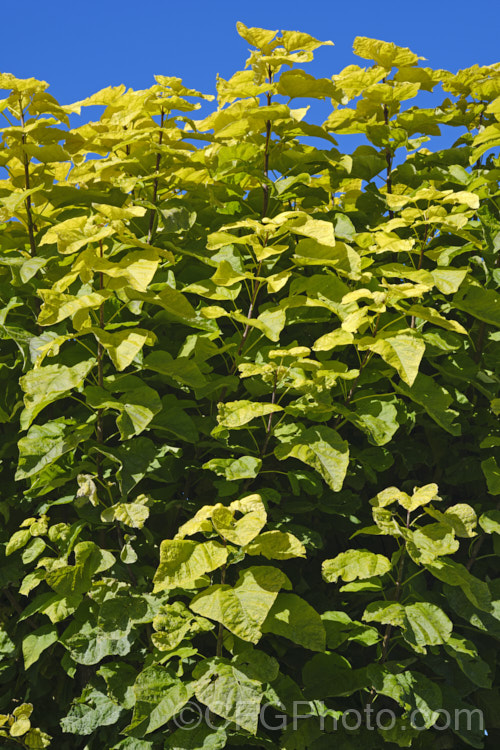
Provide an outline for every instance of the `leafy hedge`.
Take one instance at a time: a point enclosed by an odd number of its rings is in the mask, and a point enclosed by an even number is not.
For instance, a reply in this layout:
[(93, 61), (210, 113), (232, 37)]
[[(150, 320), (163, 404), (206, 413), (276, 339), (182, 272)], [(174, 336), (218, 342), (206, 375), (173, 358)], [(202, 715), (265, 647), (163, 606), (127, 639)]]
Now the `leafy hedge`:
[[(203, 119), (192, 119), (204, 96), (173, 77), (157, 76), (155, 86), (141, 92), (113, 86), (69, 107), (58, 104), (41, 81), (3, 74), (0, 204), (0, 327), (1, 515), (0, 733), (3, 747), (116, 749), (258, 747), (288, 750), (399, 747), (432, 748), (497, 747), (500, 709), (497, 655), (500, 632), (500, 487), (498, 414), (500, 195), (500, 65), (450, 72), (423, 67), (411, 50), (361, 37), (353, 45), (364, 67), (350, 66), (331, 78), (315, 79), (301, 68), (322, 43), (303, 33), (237, 26), (252, 49), (245, 70), (217, 83), (218, 106)], [(330, 99), (334, 109), (322, 126), (307, 121), (306, 99)], [(446, 97), (440, 106), (414, 105), (412, 99), (441, 84)], [(377, 725), (343, 721), (354, 710), (377, 714)], [(102, 108), (100, 119), (75, 126), (82, 107)], [(452, 147), (432, 148), (443, 127), (457, 132)], [(336, 147), (350, 133), (359, 145), (349, 154)], [(443, 711), (461, 716), (443, 730)]]

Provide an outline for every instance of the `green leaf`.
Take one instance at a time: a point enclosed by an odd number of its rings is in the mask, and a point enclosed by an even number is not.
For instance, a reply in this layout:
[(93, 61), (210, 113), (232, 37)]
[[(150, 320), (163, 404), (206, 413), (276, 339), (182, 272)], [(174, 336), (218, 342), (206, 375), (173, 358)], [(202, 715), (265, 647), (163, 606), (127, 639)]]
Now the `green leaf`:
[(294, 234), (306, 237), (316, 241), (320, 245), (333, 248), (335, 244), (334, 228), (332, 223), (324, 220), (316, 219), (303, 212), (290, 212), (290, 217), (284, 226), (288, 227)]
[(316, 239), (310, 238), (300, 240), (295, 247), (295, 254), (292, 259), (297, 266), (322, 266), (331, 267), (339, 273), (348, 277), (359, 278), (359, 274), (361, 269), (361, 258), (347, 243), (336, 241), (334, 245), (330, 244), (320, 244)]
[(193, 727), (189, 726), (179, 728), (169, 737), (169, 741), (171, 750), (221, 750), (227, 745), (227, 737), (225, 729), (221, 726), (216, 729), (207, 726), (201, 725), (197, 727)]
[(88, 439), (95, 428), (92, 424), (76, 424), (74, 420), (60, 418), (42, 425), (33, 425), (26, 436), (20, 439), (18, 444), (20, 457), (15, 479), (26, 479), (35, 475), (58, 460), (62, 455), (75, 449), (79, 443)]
[(109, 225), (101, 228), (94, 223), (93, 217), (88, 217), (84, 215), (75, 217), (59, 222), (46, 231), (39, 244), (42, 245), (57, 243), (57, 248), (60, 253), (65, 254), (71, 254), (76, 252), (90, 243), (96, 243), (115, 233), (113, 227)]
[(41, 654), (54, 643), (58, 641), (58, 632), (54, 625), (47, 624), (27, 635), (23, 640), (22, 647), (24, 662), (24, 666), (26, 670), (35, 663), (37, 662)]
[(134, 624), (151, 623), (160, 610), (160, 601), (149, 594), (135, 594), (130, 592), (126, 595), (116, 595), (103, 601), (100, 608), (98, 618), (98, 626), (110, 631), (114, 629), (129, 631)]
[(352, 669), (347, 659), (336, 653), (324, 653), (316, 655), (304, 665), (302, 674), (306, 696), (323, 700), (328, 697), (349, 696), (368, 686), (368, 680), (366, 672), (366, 668)]
[(251, 479), (256, 477), (262, 465), (262, 460), (252, 456), (243, 456), (237, 459), (212, 459), (204, 464), (202, 468), (211, 470), (220, 476), (224, 476), (229, 481), (235, 481), (243, 479)]
[[(373, 645), (379, 641), (380, 637), (378, 632), (375, 628), (365, 625), (361, 622), (352, 620), (346, 612), (342, 611), (326, 611), (321, 616), (326, 632), (326, 644), (329, 649), (335, 649), (340, 645), (346, 641), (352, 641), (367, 646)], [(351, 586), (356, 584), (349, 584), (346, 586)]]
[(453, 623), (441, 609), (435, 605), (427, 602), (419, 602), (404, 607), (404, 615), (403, 628), (405, 640), (424, 652), (423, 646), (428, 645), (432, 646), (446, 643), (449, 639), (451, 635), (453, 627)]
[(97, 488), (92, 475), (86, 474), (80, 474), (77, 476), (78, 488), (75, 498), (87, 498), (94, 507), (98, 506), (99, 502), (97, 494)]
[(90, 359), (70, 367), (56, 364), (37, 368), (30, 371), (20, 379), (20, 384), (25, 393), (24, 401), (25, 408), (21, 415), (21, 428), (26, 429), (30, 426), (33, 420), (42, 409), (49, 404), (67, 395), (74, 389), (79, 389), (96, 363), (96, 359)]
[[(266, 523), (267, 515), (260, 495), (254, 494), (233, 502), (228, 508), (218, 503), (213, 509), (211, 516), (212, 522), (215, 529), (221, 537), (234, 544), (244, 546), (250, 543), (259, 533)], [(244, 514), (240, 519), (235, 519), (235, 512)]]
[(462, 334), (467, 334), (466, 329), (456, 321), (447, 319), (434, 309), (419, 304), (415, 304), (406, 309), (406, 314), (416, 317), (429, 322), (439, 327)]
[(283, 560), (298, 557), (305, 557), (306, 550), (303, 544), (292, 534), (288, 532), (283, 532), (276, 530), (260, 533), (256, 538), (244, 547), (245, 554), (254, 555), (261, 555), (269, 559), (278, 559)]
[(386, 625), (403, 626), (405, 615), (405, 608), (399, 602), (389, 601), (376, 601), (369, 603), (363, 614), (362, 619), (367, 622), (377, 622)]
[(446, 267), (442, 268), (434, 268), (431, 272), (434, 282), (439, 291), (445, 294), (451, 294), (456, 292), (466, 277), (468, 272), (468, 268), (455, 268)]
[(85, 736), (90, 735), (101, 726), (108, 726), (117, 722), (121, 713), (121, 708), (109, 699), (106, 695), (99, 691), (92, 688), (86, 688), (83, 692), (80, 698), (73, 702), (68, 714), (61, 721), (61, 726), (64, 732), (72, 734)]
[(278, 32), (276, 29), (275, 31), (253, 27), (247, 27), (243, 22), (237, 22), (236, 28), (239, 35), (252, 45), (262, 50), (264, 54), (268, 54), (274, 46), (272, 42)]
[(256, 679), (263, 683), (270, 683), (275, 681), (279, 675), (279, 664), (277, 660), (264, 652), (251, 646), (246, 645), (243, 651), (241, 651), (233, 658), (232, 663), (239, 669), (245, 672), (246, 675), (252, 679)]
[(135, 701), (135, 696), (133, 686), (136, 679), (136, 670), (131, 666), (125, 662), (108, 662), (100, 668), (97, 673), (105, 680), (110, 698), (124, 708), (129, 709), (133, 708)]
[(353, 48), (354, 54), (365, 59), (372, 60), (378, 65), (387, 69), (394, 67), (404, 67), (416, 65), (421, 58), (412, 52), (407, 48), (400, 47), (392, 43), (364, 37), (356, 37), (354, 41)]
[(160, 562), (154, 577), (154, 591), (156, 592), (179, 587), (192, 588), (196, 586), (196, 582), (204, 575), (222, 566), (227, 558), (227, 549), (221, 544), (215, 541), (201, 542), (186, 540), (164, 540), (160, 546)]
[(32, 539), (31, 534), (29, 528), (25, 529), (21, 529), (15, 532), (11, 537), (5, 548), (5, 556), (8, 556), (21, 549)]
[(290, 584), (287, 577), (276, 568), (265, 566), (249, 568), (241, 572), (234, 588), (226, 584), (212, 586), (196, 596), (191, 602), (190, 607), (196, 613), (220, 623), (235, 635), (247, 641), (257, 644), (262, 634), (262, 626), (281, 588), (289, 588)]
[(294, 594), (280, 593), (272, 606), (262, 627), (264, 633), (270, 632), (284, 637), (299, 645), (314, 651), (324, 651), (326, 634), (324, 625), (319, 614), (302, 598)]
[(315, 341), (312, 347), (314, 351), (329, 351), (334, 348), (347, 345), (353, 342), (354, 338), (353, 334), (341, 328), (339, 328), (329, 333), (326, 333)]
[(446, 509), (444, 513), (433, 508), (425, 508), (428, 513), (442, 524), (446, 524), (450, 526), (458, 537), (469, 538), (476, 536), (475, 529), (477, 525), (477, 517), (475, 511), (470, 505), (463, 503), (459, 503)]
[[(284, 327), (286, 322), (286, 312), (280, 308), (276, 310), (266, 310), (260, 313), (254, 323), (271, 341), (275, 342), (279, 341), (280, 334)], [(280, 410), (280, 407), (276, 407), (276, 411)], [(248, 319), (251, 325), (253, 320)]]
[(459, 549), (459, 542), (455, 538), (455, 533), (452, 527), (446, 524), (437, 523), (427, 525), (407, 534), (407, 550), (413, 560), (418, 564), (426, 564), (433, 563), (435, 559), (441, 556), (452, 554)]
[(333, 82), (329, 79), (316, 79), (311, 75), (300, 69), (284, 70), (279, 79), (278, 88), (279, 93), (290, 98), (296, 98), (309, 97), (321, 99), (335, 97), (337, 93), (337, 89)]
[(113, 398), (105, 389), (98, 386), (89, 386), (84, 391), (88, 405), (98, 409), (113, 409), (119, 412), (117, 423), (123, 441), (144, 431), (149, 425), (154, 416), (161, 411), (162, 405), (157, 391), (145, 385), (128, 389), (120, 399)]
[(288, 53), (296, 50), (313, 51), (319, 47), (327, 45), (333, 46), (333, 42), (329, 41), (320, 41), (308, 34), (303, 32), (293, 31), (288, 31), (284, 30), (282, 33), (283, 44)]
[[(153, 620), (153, 627), (157, 632), (152, 635), (152, 639), (155, 646), (160, 650), (167, 651), (175, 649), (189, 632), (193, 633), (211, 628), (212, 624), (199, 618), (195, 618), (183, 603), (179, 602), (175, 602), (169, 605), (164, 605), (161, 612)], [(200, 626), (203, 621), (203, 628)]]
[(385, 445), (392, 439), (399, 426), (397, 417), (398, 413), (395, 405), (384, 400), (375, 398), (364, 398), (360, 403), (356, 405), (355, 413), (345, 408), (341, 409), (337, 408), (341, 414), (368, 435), (370, 442), (375, 445)]
[(217, 420), (220, 425), (232, 429), (236, 429), (243, 426), (255, 418), (264, 416), (282, 410), (281, 406), (275, 404), (249, 401), (245, 400), (241, 401), (227, 402), (223, 404), (219, 404), (219, 410)]
[(486, 479), (489, 494), (494, 495), (500, 494), (500, 469), (494, 457), (491, 457), (481, 462), (481, 468)]
[(30, 726), (30, 721), (27, 719), (19, 719), (14, 722), (10, 727), (9, 732), (10, 737), (16, 738), (22, 736), (29, 730)]
[(379, 492), (370, 502), (374, 507), (384, 508), (396, 502), (401, 504), (410, 502), (410, 498), (407, 493), (403, 492), (396, 487), (392, 486)]
[(292, 441), (278, 445), (275, 450), (276, 457), (281, 461), (292, 456), (315, 469), (332, 489), (337, 492), (341, 490), (349, 462), (349, 450), (348, 443), (342, 440), (337, 432), (325, 426), (318, 426), (306, 430)]
[(135, 701), (134, 711), (131, 722), (124, 731), (141, 737), (156, 730), (165, 724), (182, 709), (192, 695), (192, 690), (179, 679), (171, 674), (168, 669), (159, 665), (153, 665), (143, 670), (138, 676), (134, 685)]
[(83, 319), (87, 315), (90, 310), (100, 308), (113, 293), (111, 290), (103, 290), (93, 292), (79, 296), (74, 296), (51, 290), (39, 290), (39, 294), (42, 298), (43, 302), (38, 319), (39, 324), (45, 326), (55, 325), (69, 317), (72, 317), (79, 313), (83, 315)]
[(399, 747), (412, 747), (419, 736), (422, 730), (411, 725), (409, 718), (400, 718), (392, 717), (386, 726), (381, 720), (381, 726), (379, 730), (384, 742), (396, 744)]
[[(108, 522), (118, 521), (133, 528), (143, 528), (145, 522), (149, 516), (149, 508), (145, 503), (140, 502), (141, 496), (134, 502), (122, 503), (118, 503), (105, 509), (101, 514), (101, 520)], [(144, 497), (145, 501), (148, 499)]]
[(479, 319), (496, 327), (500, 326), (500, 295), (492, 289), (486, 289), (479, 285), (471, 283), (462, 287), (453, 298), (453, 306), (470, 314)]
[(485, 533), (490, 534), (494, 533), (496, 534), (500, 534), (500, 510), (492, 510), (484, 513), (480, 516), (479, 520), (479, 524)]
[(133, 330), (127, 330), (111, 333), (102, 329), (93, 328), (92, 331), (99, 342), (108, 353), (117, 370), (121, 371), (130, 366), (139, 353), (146, 344), (151, 345), (157, 339), (151, 332), (137, 328)]
[(135, 636), (134, 630), (106, 630), (96, 626), (89, 620), (81, 621), (75, 617), (59, 639), (75, 663), (89, 666), (97, 664), (105, 658), (111, 656), (125, 656), (130, 652)]
[(441, 427), (453, 436), (457, 436), (461, 434), (461, 426), (455, 422), (458, 412), (448, 407), (453, 402), (453, 398), (447, 390), (442, 386), (436, 383), (434, 379), (427, 375), (419, 372), (411, 388), (403, 383), (396, 384), (396, 389), (416, 403), (423, 407), (429, 416)]
[(359, 579), (364, 579), (386, 574), (392, 566), (390, 561), (383, 555), (373, 553), (364, 549), (353, 549), (345, 552), (341, 553), (334, 558), (329, 560), (325, 560), (322, 565), (322, 574), (325, 581), (330, 582), (335, 582), (340, 578), (347, 582)]
[(126, 739), (113, 746), (112, 750), (151, 750), (153, 747), (153, 743), (145, 740), (130, 737)]
[(410, 498), (403, 492), (398, 500), (400, 505), (408, 511), (412, 512), (418, 508), (436, 500), (440, 500), (438, 494), (438, 487), (434, 482), (420, 487), (415, 487), (412, 495)]
[(30, 616), (35, 613), (40, 612), (47, 615), (52, 623), (62, 621), (75, 612), (82, 600), (82, 595), (77, 594), (67, 597), (55, 594), (45, 593), (36, 597), (31, 604), (28, 605), (20, 617), (20, 621)]
[(459, 586), (461, 590), (473, 605), (479, 609), (486, 612), (491, 611), (491, 597), (488, 585), (471, 574), (463, 565), (451, 560), (436, 560), (431, 564), (426, 565), (427, 569), (439, 580), (452, 586)]
[(116, 448), (108, 445), (100, 445), (98, 450), (113, 461), (117, 462), (120, 466), (116, 473), (122, 495), (128, 495), (138, 482), (146, 476), (159, 468), (161, 459), (169, 449), (169, 445), (159, 448), (150, 440), (140, 436), (133, 441), (129, 441)]
[(199, 434), (192, 417), (183, 409), (188, 407), (188, 403), (178, 399), (171, 393), (161, 399), (161, 410), (152, 420), (151, 427), (156, 431), (163, 430), (186, 442), (195, 443), (199, 440)]
[(145, 358), (144, 362), (144, 366), (152, 370), (168, 376), (178, 383), (194, 388), (198, 388), (203, 387), (206, 383), (205, 377), (196, 363), (186, 357), (179, 357), (175, 359), (167, 352), (159, 351), (154, 351)]
[(445, 651), (456, 659), (458, 665), (461, 670), (473, 683), (479, 687), (487, 689), (491, 688), (492, 684), (491, 677), (491, 668), (479, 655), (476, 647), (473, 642), (461, 637), (450, 637), (445, 645)]
[(194, 669), (193, 676), (196, 680), (194, 688), (196, 698), (205, 705), (216, 715), (226, 719), (252, 734), (256, 734), (257, 730), (263, 689), (260, 681), (251, 678), (242, 670), (220, 658), (212, 658), (202, 662)]
[(49, 586), (61, 596), (68, 597), (86, 593), (92, 585), (92, 578), (95, 573), (106, 570), (114, 564), (115, 558), (111, 553), (101, 550), (94, 542), (80, 542), (75, 547), (75, 565), (65, 565), (64, 567), (54, 568), (47, 573), (46, 580)]
[(369, 350), (380, 355), (387, 363), (397, 371), (403, 381), (410, 387), (414, 384), (425, 349), (425, 344), (423, 340), (414, 335), (407, 333), (402, 333), (382, 338), (380, 337), (373, 342), (362, 339), (357, 346), (361, 350)]
[(441, 691), (437, 684), (418, 672), (405, 671), (398, 674), (393, 674), (386, 668), (380, 665), (373, 664), (368, 667), (368, 674), (377, 693), (388, 696), (394, 700), (407, 711), (417, 711), (420, 715), (417, 720), (418, 726), (429, 728), (438, 720), (438, 711), (442, 706), (442, 696)]
[(47, 747), (51, 744), (51, 736), (37, 728), (32, 728), (24, 735), (23, 740), (27, 748), (31, 748), (34, 750), (42, 750)]

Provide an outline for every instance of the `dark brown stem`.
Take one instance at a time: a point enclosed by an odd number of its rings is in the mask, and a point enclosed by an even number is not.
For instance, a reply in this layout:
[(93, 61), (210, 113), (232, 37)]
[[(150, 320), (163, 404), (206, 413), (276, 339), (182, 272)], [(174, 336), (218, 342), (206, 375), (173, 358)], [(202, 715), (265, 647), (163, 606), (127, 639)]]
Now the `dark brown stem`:
[[(388, 194), (392, 194), (392, 168), (393, 156), (390, 147), (386, 147), (385, 151), (386, 167), (386, 188)], [(384, 121), (386, 126), (390, 125), (389, 124), (389, 117), (388, 108), (386, 104), (383, 105)], [(389, 210), (389, 217), (390, 219), (394, 218), (394, 214), (392, 210)]]
[(485, 341), (485, 337), (487, 328), (486, 324), (483, 320), (480, 325), (476, 345), (476, 350), (474, 356), (474, 360), (476, 364), (479, 364), (481, 359)]
[[(271, 133), (271, 120), (266, 120), (266, 133), (264, 153), (264, 174), (267, 180), (268, 179), (269, 169), (269, 149)], [(269, 186), (267, 183), (263, 185), (263, 202), (261, 218), (264, 218), (267, 214), (269, 203)], [(269, 65), (268, 70), (268, 81), (270, 85), (272, 82), (272, 71)], [(267, 106), (271, 105), (272, 96), (269, 91), (266, 96), (267, 100)]]
[[(266, 135), (264, 151), (264, 175), (268, 179), (269, 169), (269, 148), (271, 132), (271, 123), (268, 119), (266, 122)], [(246, 317), (250, 320), (253, 316), (257, 297), (261, 284), (257, 278), (254, 282), (249, 306)], [(237, 359), (241, 354), (251, 328), (250, 323), (247, 323), (243, 332), (237, 352), (237, 354), (230, 373), (234, 373), (237, 367)], [(269, 203), (269, 184), (263, 184), (263, 204), (261, 218), (264, 218), (267, 214)], [(268, 66), (268, 82), (272, 84), (272, 70)], [(266, 96), (267, 100), (267, 105), (270, 106), (272, 99), (272, 95), (268, 92)], [(257, 269), (256, 276), (260, 276), (262, 265), (261, 260)], [(221, 395), (221, 401), (223, 401), (225, 396), (225, 389)], [(267, 234), (262, 246), (265, 247), (267, 243)]]
[[(272, 431), (273, 423), (274, 412), (272, 412), (268, 415), (268, 419), (265, 438), (260, 453), (261, 459), (265, 454), (268, 446)], [(273, 390), (271, 395), (271, 399), (270, 403), (274, 405), (276, 401), (277, 389), (277, 380), (278, 374), (276, 370), (274, 376)]]
[[(275, 412), (273, 412), (268, 415), (265, 437), (261, 448), (259, 452), (259, 458), (262, 459), (266, 452), (272, 432)], [(278, 374), (276, 370), (274, 376), (274, 380), (270, 403), (272, 404), (276, 403), (277, 389), (277, 382)], [(246, 492), (253, 482), (255, 478), (247, 478), (242, 487), (242, 493)]]
[[(269, 147), (271, 132), (271, 122), (266, 120), (266, 136), (264, 152), (264, 175), (268, 179), (269, 169)], [(251, 326), (249, 322), (245, 326), (238, 348), (237, 353), (230, 372), (231, 375), (237, 370), (237, 359), (241, 354), (249, 334)], [(249, 307), (246, 316), (249, 320), (253, 318), (257, 296), (261, 285), (260, 281), (257, 278), (254, 282)], [(267, 214), (269, 202), (269, 188), (268, 184), (263, 184), (263, 204), (261, 218), (264, 218)], [(268, 82), (272, 84), (272, 71), (270, 67), (268, 69)], [(270, 106), (272, 100), (272, 96), (268, 91), (267, 96), (267, 105)], [(220, 402), (224, 401), (226, 394), (226, 389), (224, 388), (221, 393)], [(257, 269), (256, 276), (260, 276), (262, 265), (261, 260)], [(267, 234), (262, 246), (265, 247), (267, 243)]]
[[(99, 341), (98, 348), (98, 385), (103, 388), (103, 346)], [(102, 331), (105, 327), (104, 320), (104, 303), (102, 302), (99, 308), (99, 326)], [(104, 280), (103, 273), (99, 272), (99, 290), (102, 291), (104, 286)], [(103, 246), (102, 241), (99, 242), (100, 250), (100, 258), (103, 258)]]
[[(483, 320), (479, 326), (478, 337), (476, 342), (475, 349), (474, 360), (476, 364), (479, 364), (481, 360), (484, 347), (487, 329), (487, 325)], [(500, 254), (497, 255), (494, 265), (495, 269), (499, 266), (500, 262)]]
[[(472, 553), (466, 565), (467, 570), (470, 571), (477, 559), (480, 551), (488, 535), (484, 531), (475, 541), (473, 545)], [(500, 510), (500, 500), (496, 506), (496, 510)]]
[[(223, 644), (224, 628), (222, 624), (223, 623), (219, 623), (218, 629), (216, 651), (216, 656), (218, 657), (222, 656)], [(225, 585), (226, 577), (226, 572), (227, 568), (225, 562), (221, 567), (221, 585)], [(224, 537), (223, 541), (224, 547), (227, 547), (227, 541)]]
[[(36, 228), (33, 221), (31, 196), (29, 194), (24, 201), (27, 215), (28, 232), (30, 248), (30, 253), (32, 257), (36, 256), (37, 252), (34, 234), (35, 234)], [(23, 159), (25, 182), (25, 188), (28, 192), (30, 189), (30, 184), (29, 161), (27, 154), (23, 150)], [(21, 99), (19, 100), (20, 110), (20, 119), (23, 130), (25, 127), (25, 123), (24, 112)], [(22, 144), (26, 145), (26, 135), (23, 131), (22, 139)]]
[[(399, 561), (397, 579), (395, 584), (394, 597), (393, 601), (398, 602), (400, 599), (402, 591), (402, 584), (406, 552), (406, 543), (405, 543), (401, 552), (401, 556)], [(387, 659), (390, 641), (393, 629), (393, 625), (389, 623), (386, 627), (381, 648), (381, 654), (378, 663), (383, 664)], [(367, 707), (371, 704), (376, 694), (376, 689), (372, 687), (367, 703)], [(408, 530), (410, 523), (410, 511), (407, 511), (406, 527)]]
[[(98, 341), (97, 355), (98, 369), (98, 384), (101, 389), (103, 386), (103, 362), (104, 350), (101, 341)], [(98, 443), (102, 444), (104, 442), (103, 425), (103, 416), (102, 409), (97, 410), (96, 438)], [(98, 479), (101, 483), (103, 481), (102, 470), (102, 457), (99, 451), (96, 458)], [(99, 310), (99, 326), (102, 331), (105, 327), (104, 322), (104, 303), (101, 303)], [(104, 285), (103, 272), (99, 273), (99, 289), (102, 290)], [(100, 257), (103, 258), (103, 246), (102, 241), (99, 242), (100, 252)]]
[[(402, 551), (398, 569), (398, 574), (396, 584), (395, 586), (394, 601), (398, 602), (401, 596), (402, 582), (406, 552), (406, 545)], [(392, 624), (387, 624), (381, 650), (381, 655), (379, 663), (383, 664), (387, 659), (389, 643), (392, 633), (393, 628)]]
[(427, 239), (427, 228), (426, 226), (424, 239), (422, 244), (419, 257), (419, 261), (417, 266), (417, 270), (421, 270), (422, 267), (425, 248), (426, 243)]
[[(249, 334), (251, 326), (249, 321), (245, 327), (238, 348), (237, 353), (230, 370), (230, 375), (234, 374), (238, 365), (237, 361), (242, 352), (244, 346)], [(250, 320), (253, 316), (256, 300), (260, 286), (260, 282), (256, 279), (253, 286), (250, 302), (246, 317)], [(225, 386), (221, 392), (219, 403), (224, 402), (226, 395), (227, 389)], [(262, 261), (261, 261), (258, 266), (256, 275), (259, 276), (261, 271)], [(264, 242), (265, 247), (266, 242)]]
[[(8, 588), (0, 589), (0, 594), (4, 594), (9, 603), (12, 608), (18, 615), (22, 615), (23, 611), (22, 607), (19, 603), (15, 597)], [(28, 625), (32, 630), (37, 630), (37, 625), (30, 620), (26, 620)]]
[(466, 565), (467, 570), (470, 571), (476, 560), (487, 535), (484, 532), (476, 541), (474, 545), (473, 551)]
[[(156, 158), (155, 172), (156, 174), (153, 184), (153, 197), (152, 202), (156, 205), (158, 191), (159, 177), (158, 175), (161, 161), (161, 152), (159, 148)], [(151, 209), (148, 231), (148, 244), (151, 243), (154, 230), (156, 213), (155, 209)], [(163, 139), (164, 111), (162, 107), (161, 111), (160, 124), (160, 131), (159, 135), (158, 146), (161, 147)]]
[(9, 588), (3, 588), (2, 592), (8, 600), (12, 608), (20, 615), (22, 614), (23, 610), (21, 606), (20, 606), (18, 602), (8, 589)]
[[(115, 527), (116, 529), (117, 537), (120, 549), (121, 550), (125, 547), (122, 532), (120, 526), (117, 521)], [(125, 563), (130, 579), (133, 585), (137, 587), (137, 579), (129, 563)]]
[[(421, 246), (418, 265), (417, 266), (417, 270), (421, 270), (423, 262), (424, 254), (428, 236), (428, 227), (426, 224), (425, 229), (424, 237)], [(416, 322), (415, 316), (411, 316), (410, 328), (414, 330)]]
[[(260, 286), (260, 281), (256, 278), (253, 288), (252, 295), (246, 317), (249, 319), (252, 319), (254, 311), (256, 300)], [(237, 352), (237, 357), (241, 354), (244, 345), (249, 334), (250, 328), (250, 323), (247, 323), (242, 336)], [(262, 261), (261, 261), (258, 266), (256, 275), (259, 276), (261, 271)], [(237, 366), (235, 361), (232, 372), (234, 372)]]
[[(398, 602), (401, 596), (402, 588), (402, 583), (404, 568), (406, 553), (406, 543), (405, 543), (402, 550), (398, 568), (398, 573), (394, 593), (394, 601)], [(392, 632), (393, 625), (387, 624), (381, 651), (380, 663), (384, 663), (387, 658), (389, 642)], [(410, 525), (410, 511), (407, 511), (406, 528), (408, 529)]]
[[(372, 354), (371, 350), (367, 350), (363, 359), (360, 365), (358, 374), (355, 379), (346, 397), (345, 403), (346, 407), (350, 402), (352, 398), (359, 381), (362, 371), (368, 362)], [(380, 322), (381, 314), (379, 313), (376, 321), (375, 328), (372, 335), (375, 337), (377, 333), (379, 324)], [(336, 428), (342, 419), (342, 415), (339, 415), (335, 421), (333, 427)]]

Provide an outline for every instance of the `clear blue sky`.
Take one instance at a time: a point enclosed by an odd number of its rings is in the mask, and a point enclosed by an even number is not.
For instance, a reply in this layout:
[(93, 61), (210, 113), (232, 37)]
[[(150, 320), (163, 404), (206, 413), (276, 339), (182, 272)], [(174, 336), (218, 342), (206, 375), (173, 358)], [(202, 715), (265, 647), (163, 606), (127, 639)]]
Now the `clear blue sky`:
[(1, 20), (3, 31), (0, 46), (0, 70), (21, 77), (33, 76), (51, 83), (49, 91), (63, 103), (79, 100), (104, 87), (122, 83), (137, 89), (152, 86), (154, 74), (180, 76), (187, 85), (214, 94), (216, 73), (226, 78), (244, 66), (249, 45), (236, 34), (235, 24), (239, 20), (250, 26), (305, 31), (321, 39), (331, 39), (336, 46), (318, 50), (313, 66), (307, 66), (308, 71), (316, 75), (330, 76), (349, 64), (360, 61), (352, 55), (352, 41), (356, 35), (369, 36), (407, 46), (427, 58), (431, 67), (456, 69), (500, 61), (500, 0), (421, 0), (417, 2), (373, 0), (288, 0), (253, 0), (246, 2), (234, 0), (86, 0), (77, 3), (73, 0), (26, 0), (22, 3), (2, 2)]

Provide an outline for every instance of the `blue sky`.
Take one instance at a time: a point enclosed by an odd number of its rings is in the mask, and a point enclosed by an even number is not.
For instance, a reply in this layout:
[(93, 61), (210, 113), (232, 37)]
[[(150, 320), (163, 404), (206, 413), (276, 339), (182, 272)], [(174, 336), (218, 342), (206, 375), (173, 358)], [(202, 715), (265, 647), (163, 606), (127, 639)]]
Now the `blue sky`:
[(66, 0), (26, 0), (22, 3), (3, 3), (1, 18), (3, 31), (0, 47), (0, 70), (21, 77), (33, 76), (50, 82), (50, 92), (63, 103), (70, 103), (109, 85), (125, 84), (136, 89), (152, 86), (154, 74), (180, 76), (187, 85), (214, 94), (216, 73), (225, 78), (244, 66), (249, 45), (236, 34), (235, 24), (239, 20), (250, 26), (305, 31), (321, 39), (331, 39), (336, 46), (318, 50), (315, 62), (306, 69), (317, 76), (330, 76), (349, 64), (360, 61), (352, 55), (352, 42), (356, 35), (374, 37), (409, 47), (427, 58), (429, 66), (456, 70), (476, 63), (485, 65), (500, 60), (498, 33), (500, 26), (500, 1), (492, 0), (473, 3), (468, 0), (420, 0), (416, 3), (378, 0), (301, 0), (253, 0), (249, 2), (221, 0), (204, 1), (136, 0), (88, 0), (81, 2)]

